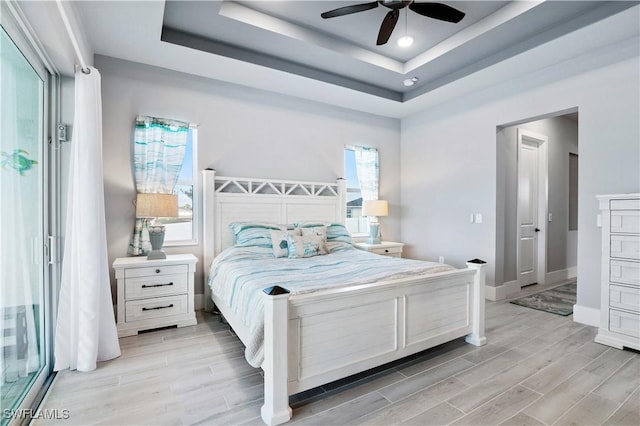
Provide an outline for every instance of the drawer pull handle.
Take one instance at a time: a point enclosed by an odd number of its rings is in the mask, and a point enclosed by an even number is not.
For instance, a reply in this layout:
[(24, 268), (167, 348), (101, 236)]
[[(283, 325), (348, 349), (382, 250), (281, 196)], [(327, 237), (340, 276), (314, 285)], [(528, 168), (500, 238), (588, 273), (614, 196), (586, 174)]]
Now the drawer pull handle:
[(161, 271), (161, 269), (156, 269), (155, 271), (156, 273), (160, 273)]
[(171, 286), (175, 284), (172, 282), (168, 282), (170, 283), (158, 284), (153, 284), (149, 285), (145, 284), (142, 285), (142, 288), (152, 288), (166, 286)]
[(151, 308), (143, 307), (142, 310), (143, 311), (158, 310), (163, 309), (170, 308), (174, 307), (174, 304), (169, 304), (171, 305), (164, 306), (160, 306)]
[(385, 253), (388, 253), (390, 251), (387, 249), (385, 249)]

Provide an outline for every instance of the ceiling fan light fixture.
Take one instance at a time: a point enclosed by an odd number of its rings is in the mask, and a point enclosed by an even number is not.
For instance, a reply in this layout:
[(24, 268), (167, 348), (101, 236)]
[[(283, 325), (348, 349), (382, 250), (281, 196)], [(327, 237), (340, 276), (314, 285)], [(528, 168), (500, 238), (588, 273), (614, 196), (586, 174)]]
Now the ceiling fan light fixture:
[(352, 14), (365, 11), (375, 8), (381, 5), (390, 10), (385, 16), (377, 36), (376, 45), (380, 46), (387, 43), (398, 21), (400, 11), (404, 8), (405, 16), (405, 35), (403, 43), (408, 43), (405, 47), (410, 45), (413, 39), (407, 36), (408, 9), (420, 15), (430, 18), (447, 22), (457, 23), (464, 18), (465, 13), (443, 3), (423, 2), (418, 3), (413, 0), (381, 0), (366, 3), (346, 6), (321, 13), (323, 19), (333, 18)]
[(398, 46), (403, 47), (408, 47), (412, 45), (414, 41), (413, 37), (409, 36), (410, 35), (406, 35), (401, 37), (397, 40), (397, 42)]

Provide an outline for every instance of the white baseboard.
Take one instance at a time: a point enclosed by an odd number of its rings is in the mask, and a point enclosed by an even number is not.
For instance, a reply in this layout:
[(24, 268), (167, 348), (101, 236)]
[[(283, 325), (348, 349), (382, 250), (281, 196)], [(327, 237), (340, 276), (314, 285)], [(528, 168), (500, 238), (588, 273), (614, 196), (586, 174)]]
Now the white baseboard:
[[(485, 295), (486, 299), (493, 301), (503, 300), (520, 292), (521, 287), (517, 280), (506, 282), (499, 286), (493, 287), (489, 286), (485, 286)], [(545, 283), (542, 287), (544, 288), (554, 284), (562, 282), (577, 277), (577, 267), (572, 267), (565, 269), (551, 272), (546, 274)]]
[(196, 311), (203, 310), (204, 310), (204, 306), (205, 296), (204, 294), (194, 294), (194, 307)]
[(509, 296), (516, 293), (521, 289), (517, 281), (510, 281), (498, 286), (494, 287), (485, 285), (485, 298), (492, 301), (496, 301), (505, 299)]
[(492, 301), (494, 301), (498, 300), (497, 297), (497, 287), (491, 286), (485, 284), (485, 299)]
[(571, 267), (565, 269), (549, 272), (546, 274), (545, 281), (545, 285), (553, 284), (562, 282), (577, 277), (577, 267)]
[(575, 304), (573, 307), (573, 321), (579, 323), (596, 327), (600, 327), (600, 310), (595, 308)]

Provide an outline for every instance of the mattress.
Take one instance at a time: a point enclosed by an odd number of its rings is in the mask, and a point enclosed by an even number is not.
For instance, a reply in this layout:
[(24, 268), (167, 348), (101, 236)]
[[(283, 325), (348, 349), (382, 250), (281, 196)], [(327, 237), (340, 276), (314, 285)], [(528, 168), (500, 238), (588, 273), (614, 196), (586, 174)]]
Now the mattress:
[(264, 359), (263, 344), (264, 326), (263, 289), (276, 285), (286, 288), (293, 294), (311, 293), (332, 288), (359, 285), (455, 270), (452, 266), (429, 262), (383, 256), (355, 249), (349, 244), (335, 243), (329, 254), (300, 259), (274, 258), (271, 248), (257, 247), (230, 247), (220, 253), (212, 263), (209, 276), (209, 285), (213, 294), (241, 319), (250, 332), (250, 341), (246, 342), (245, 357), (251, 366), (260, 367)]

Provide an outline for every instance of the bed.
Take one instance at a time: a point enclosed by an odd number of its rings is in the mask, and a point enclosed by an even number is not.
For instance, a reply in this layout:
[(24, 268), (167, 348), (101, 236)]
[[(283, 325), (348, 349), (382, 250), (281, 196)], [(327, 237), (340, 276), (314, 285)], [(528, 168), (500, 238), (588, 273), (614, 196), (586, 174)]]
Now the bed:
[[(209, 169), (203, 172), (204, 214), (204, 246), (205, 264), (213, 266), (205, 275), (205, 293), (208, 310), (215, 304), (246, 347), (248, 361), (264, 370), (264, 404), (261, 411), (263, 422), (272, 425), (285, 423), (292, 417), (288, 396), (386, 363), (463, 336), (468, 343), (480, 346), (486, 343), (484, 332), (484, 262), (476, 259), (468, 262), (466, 269), (455, 269), (436, 264), (389, 258), (359, 251), (343, 244), (333, 247), (329, 254), (308, 259), (270, 259), (265, 249), (233, 248), (234, 236), (229, 224), (239, 222), (284, 224), (303, 223), (344, 223), (345, 180), (328, 183), (221, 177)], [(259, 325), (247, 320), (247, 314), (229, 301), (233, 298), (214, 281), (224, 281), (220, 274), (246, 278), (239, 286), (253, 288), (246, 296), (238, 296)], [(352, 271), (345, 280), (343, 272), (335, 272), (332, 266), (348, 261)], [(288, 272), (284, 274), (276, 269), (286, 264)], [(223, 269), (232, 264), (246, 269)], [(404, 268), (413, 262), (415, 268)], [(369, 276), (360, 272), (364, 269), (368, 270)]]

